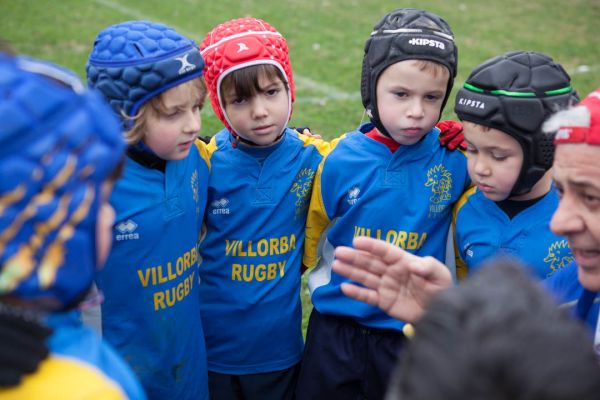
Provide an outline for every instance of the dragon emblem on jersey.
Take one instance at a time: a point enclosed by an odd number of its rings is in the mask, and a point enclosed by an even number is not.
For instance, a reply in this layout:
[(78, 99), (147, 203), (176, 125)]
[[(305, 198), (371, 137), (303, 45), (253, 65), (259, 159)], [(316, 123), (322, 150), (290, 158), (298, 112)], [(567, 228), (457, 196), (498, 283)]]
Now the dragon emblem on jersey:
[(429, 217), (433, 216), (442, 212), (447, 206), (444, 202), (451, 199), (450, 191), (452, 186), (452, 175), (443, 165), (439, 164), (427, 170), (427, 179), (424, 186), (431, 188), (431, 195), (429, 198), (430, 203), (429, 210)]
[(290, 192), (296, 194), (296, 199), (295, 204), (296, 208), (295, 212), (296, 216), (304, 214), (308, 206), (308, 202), (310, 197), (313, 179), (315, 174), (315, 171), (309, 168), (303, 168), (296, 176)]
[(555, 271), (567, 265), (574, 260), (574, 258), (568, 245), (568, 241), (563, 239), (555, 242), (549, 247), (547, 256), (544, 258), (544, 262), (549, 263), (551, 271), (548, 274), (548, 276), (552, 275)]

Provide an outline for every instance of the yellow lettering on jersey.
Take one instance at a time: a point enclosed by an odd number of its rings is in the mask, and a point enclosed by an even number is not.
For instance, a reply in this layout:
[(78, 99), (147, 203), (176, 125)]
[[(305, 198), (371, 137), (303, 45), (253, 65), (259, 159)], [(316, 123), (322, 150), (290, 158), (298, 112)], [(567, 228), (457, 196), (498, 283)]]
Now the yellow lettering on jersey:
[(173, 260), (169, 260), (164, 264), (143, 269), (138, 269), (137, 272), (142, 287), (146, 287), (150, 284), (153, 286), (159, 285), (174, 280), (183, 275), (186, 271), (195, 266), (198, 258), (196, 246)]
[(283, 278), (285, 274), (285, 269), (286, 261), (281, 262), (264, 264), (245, 264), (233, 263), (231, 269), (231, 281), (248, 282), (256, 281), (261, 282), (266, 280), (269, 281), (276, 279), (278, 277)]
[(180, 302), (188, 296), (193, 287), (193, 280), (195, 275), (195, 271), (192, 271), (191, 273), (175, 286), (169, 288), (165, 290), (155, 292), (153, 295), (154, 310), (156, 311), (174, 306), (178, 302)]
[(265, 238), (246, 240), (248, 241), (233, 239), (232, 240), (226, 239), (225, 242), (225, 256), (240, 257), (251, 257), (284, 254), (293, 250), (296, 248), (296, 238), (294, 234), (289, 234), (291, 235), (274, 238)]
[(427, 236), (426, 232), (421, 233), (398, 230), (390, 230), (382, 233), (380, 229), (373, 229), (366, 227), (354, 226), (354, 237), (361, 236), (373, 237), (384, 240), (389, 243), (393, 244), (404, 249), (411, 250), (415, 250), (420, 249), (423, 245)]

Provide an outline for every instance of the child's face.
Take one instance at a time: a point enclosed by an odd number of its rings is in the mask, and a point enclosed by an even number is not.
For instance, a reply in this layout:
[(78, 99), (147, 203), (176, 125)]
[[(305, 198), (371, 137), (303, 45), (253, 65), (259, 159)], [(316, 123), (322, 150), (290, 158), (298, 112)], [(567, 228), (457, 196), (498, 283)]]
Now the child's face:
[(445, 68), (443, 73), (434, 74), (426, 70), (421, 70), (415, 60), (406, 60), (391, 65), (382, 72), (377, 83), (377, 101), (378, 111), (381, 122), (395, 141), (403, 145), (411, 145), (417, 142), (434, 127), (439, 119), (442, 104), (446, 91), (449, 77), (449, 73)]
[(261, 146), (269, 145), (275, 141), (286, 127), (289, 115), (289, 95), (283, 82), (277, 77), (270, 78), (265, 74), (260, 74), (258, 81), (259, 91), (253, 96), (249, 98), (238, 98), (234, 88), (224, 93), (224, 109), (232, 127), (240, 137)]
[(161, 94), (164, 108), (162, 111), (153, 110), (149, 113), (146, 125), (146, 129), (143, 139), (147, 146), (151, 149), (161, 158), (165, 160), (180, 160), (186, 158), (200, 130), (201, 126), (200, 110), (202, 105), (201, 95), (194, 84), (190, 81), (173, 88)]
[(500, 201), (508, 198), (519, 176), (523, 161), (523, 152), (521, 147), (515, 139), (500, 130), (483, 128), (481, 125), (465, 122), (464, 127), (465, 140), (467, 144), (468, 172), (473, 182), (483, 194), (487, 198), (493, 201)]

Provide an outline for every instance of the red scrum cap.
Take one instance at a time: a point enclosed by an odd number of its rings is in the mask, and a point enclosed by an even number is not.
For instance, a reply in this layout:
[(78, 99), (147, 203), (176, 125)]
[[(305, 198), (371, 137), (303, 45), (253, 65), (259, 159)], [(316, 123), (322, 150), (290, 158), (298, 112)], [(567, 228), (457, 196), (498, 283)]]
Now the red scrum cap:
[(585, 143), (595, 145), (600, 145), (600, 88), (598, 88), (574, 107), (556, 114), (547, 121), (544, 126), (544, 130), (548, 132), (557, 132), (554, 140), (555, 144), (570, 143)]
[(287, 80), (290, 91), (288, 113), (288, 121), (291, 115), (295, 94), (292, 70), (287, 43), (281, 34), (273, 27), (264, 21), (255, 18), (247, 17), (228, 21), (217, 26), (209, 32), (200, 45), (201, 52), (206, 64), (204, 74), (213, 109), (226, 128), (233, 132), (231, 125), (223, 109), (223, 101), (219, 90), (224, 77), (233, 71), (254, 65), (269, 64), (276, 66)]

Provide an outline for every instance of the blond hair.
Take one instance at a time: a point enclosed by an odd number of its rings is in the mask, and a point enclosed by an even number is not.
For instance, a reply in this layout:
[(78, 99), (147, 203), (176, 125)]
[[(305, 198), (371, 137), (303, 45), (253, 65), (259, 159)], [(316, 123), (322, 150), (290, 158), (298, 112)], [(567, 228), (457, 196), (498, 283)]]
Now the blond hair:
[[(146, 130), (146, 124), (150, 115), (157, 115), (166, 112), (166, 107), (164, 103), (164, 95), (165, 91), (153, 97), (142, 105), (136, 115), (132, 117), (128, 117), (124, 116), (124, 118), (134, 121), (133, 127), (124, 134), (125, 141), (129, 145), (137, 143), (144, 138)], [(196, 92), (199, 93), (200, 103), (202, 109), (207, 92), (206, 84), (203, 77), (200, 76), (179, 85), (193, 85)]]

